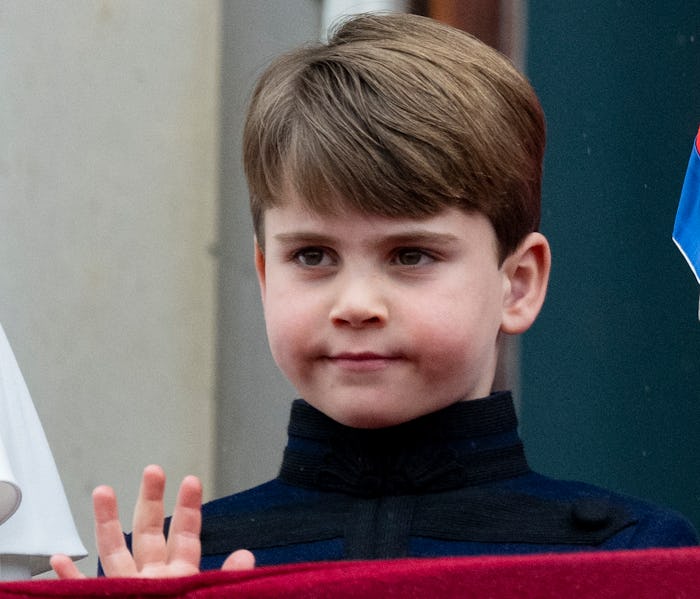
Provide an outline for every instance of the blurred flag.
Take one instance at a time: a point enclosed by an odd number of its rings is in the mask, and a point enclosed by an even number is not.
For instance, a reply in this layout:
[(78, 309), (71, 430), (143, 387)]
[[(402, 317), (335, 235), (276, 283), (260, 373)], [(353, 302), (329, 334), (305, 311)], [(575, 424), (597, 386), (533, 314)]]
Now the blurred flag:
[[(700, 129), (694, 143), (685, 178), (674, 226), (673, 239), (681, 252), (688, 262), (699, 283), (700, 283)], [(698, 316), (700, 320), (700, 305)]]

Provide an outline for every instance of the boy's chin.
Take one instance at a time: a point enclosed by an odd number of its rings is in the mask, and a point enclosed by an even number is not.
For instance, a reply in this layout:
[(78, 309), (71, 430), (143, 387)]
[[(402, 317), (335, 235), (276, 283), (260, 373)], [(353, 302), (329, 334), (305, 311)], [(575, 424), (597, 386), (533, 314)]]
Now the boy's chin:
[(456, 403), (487, 397), (488, 393), (474, 396), (459, 396), (454, 399), (448, 399), (431, 403), (406, 402), (404, 398), (399, 398), (394, 401), (381, 401), (376, 398), (349, 398), (335, 402), (315, 402), (313, 397), (308, 399), (302, 395), (308, 403), (338, 423), (349, 427), (361, 429), (376, 429), (385, 428), (402, 424), (444, 409)]
[(412, 419), (409, 417), (402, 419), (392, 415), (392, 418), (387, 418), (374, 414), (344, 414), (338, 417), (330, 416), (334, 420), (339, 423), (349, 427), (361, 429), (379, 429), (397, 425)]
[(339, 408), (332, 406), (315, 406), (327, 416), (339, 423), (349, 427), (361, 429), (377, 429), (389, 427), (401, 424), (424, 415), (422, 412), (416, 413), (403, 410), (398, 410), (387, 407), (374, 405), (368, 406), (355, 405), (349, 406), (343, 406)]

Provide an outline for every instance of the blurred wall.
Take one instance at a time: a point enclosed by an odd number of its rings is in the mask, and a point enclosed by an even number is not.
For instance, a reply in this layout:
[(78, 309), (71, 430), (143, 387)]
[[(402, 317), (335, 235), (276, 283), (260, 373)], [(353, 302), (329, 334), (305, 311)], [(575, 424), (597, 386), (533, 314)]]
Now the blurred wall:
[(217, 406), (216, 487), (217, 495), (227, 494), (266, 480), (277, 474), (285, 441), (290, 402), (296, 394), (276, 368), (268, 349), (258, 286), (253, 264), (253, 235), (248, 206), (248, 196), (241, 163), (241, 138), (245, 108), (256, 78), (275, 56), (319, 35), (321, 4), (318, 0), (267, 0), (262, 11), (259, 2), (222, 2), (221, 160), (218, 256), (219, 260), (216, 401)]
[[(177, 481), (188, 472), (200, 474), (208, 491), (212, 487), (215, 282), (215, 262), (209, 251), (215, 239), (218, 149), (219, 3), (214, 1), (68, 0), (1, 0), (0, 5), (0, 320), (12, 345), (52, 447), (83, 542), (94, 552), (90, 492), (99, 483), (108, 482), (117, 488), (127, 529), (142, 467), (150, 462), (161, 463), (170, 475), (169, 497), (172, 502)], [(85, 573), (94, 573), (95, 555), (79, 564)]]

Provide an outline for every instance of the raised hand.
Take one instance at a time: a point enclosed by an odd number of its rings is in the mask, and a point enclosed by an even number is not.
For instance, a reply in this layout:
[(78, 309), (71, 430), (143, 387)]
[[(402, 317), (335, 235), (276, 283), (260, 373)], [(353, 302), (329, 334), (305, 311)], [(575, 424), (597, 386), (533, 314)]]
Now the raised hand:
[[(201, 508), (202, 490), (200, 481), (195, 476), (188, 476), (181, 483), (173, 513), (167, 541), (163, 532), (165, 475), (160, 466), (147, 466), (144, 471), (133, 520), (132, 546), (133, 554), (127, 547), (119, 520), (116, 496), (111, 487), (99, 486), (93, 493), (96, 541), (101, 563), (106, 576), (156, 578), (186, 576), (198, 573), (201, 550), (199, 535), (201, 528)], [(51, 565), (60, 579), (71, 579), (85, 577), (66, 555), (54, 555), (51, 560)], [(230, 555), (222, 566), (222, 570), (246, 570), (254, 567), (254, 557), (249, 551), (239, 550)]]

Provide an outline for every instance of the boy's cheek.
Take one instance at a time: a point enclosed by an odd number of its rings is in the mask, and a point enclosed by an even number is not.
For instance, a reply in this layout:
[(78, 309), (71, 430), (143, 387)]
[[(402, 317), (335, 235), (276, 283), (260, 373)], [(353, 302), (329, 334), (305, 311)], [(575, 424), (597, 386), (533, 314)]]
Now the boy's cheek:
[(294, 310), (285, 305), (274, 302), (266, 303), (265, 310), (266, 326), (269, 346), (274, 358), (280, 367), (301, 354), (304, 342), (309, 337), (309, 329), (314, 325), (300, 317)]

